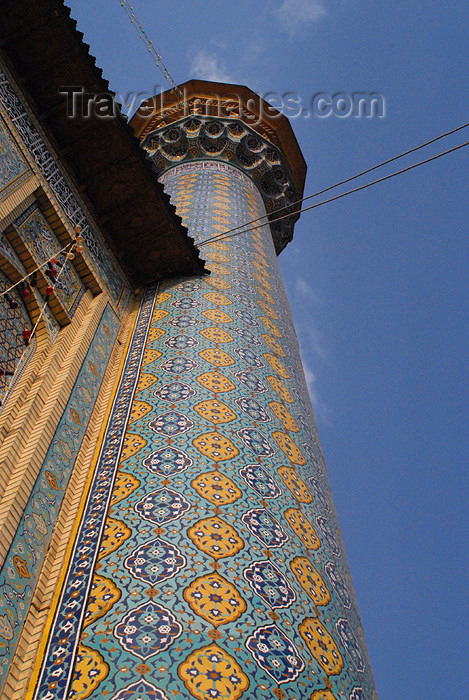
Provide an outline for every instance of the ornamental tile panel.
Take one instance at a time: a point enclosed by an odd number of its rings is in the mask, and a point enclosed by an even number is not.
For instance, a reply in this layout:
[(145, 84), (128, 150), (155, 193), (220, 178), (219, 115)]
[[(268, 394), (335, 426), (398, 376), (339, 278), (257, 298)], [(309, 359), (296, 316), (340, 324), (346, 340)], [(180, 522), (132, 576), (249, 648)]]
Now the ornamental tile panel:
[(200, 357), (211, 364), (217, 367), (224, 367), (235, 364), (235, 360), (227, 353), (217, 348), (207, 348), (199, 353)]
[(292, 415), (284, 405), (276, 401), (272, 401), (268, 403), (270, 408), (277, 418), (282, 424), (285, 430), (292, 432), (299, 432), (300, 429)]
[[(168, 700), (175, 697), (209, 700), (263, 700), (271, 697), (322, 700), (374, 700), (374, 688), (333, 511), (293, 331), (269, 230), (208, 245), (210, 276), (167, 280), (145, 291), (96, 468), (68, 567), (64, 574), (63, 593), (46, 647), (33, 700), (63, 700), (73, 691), (69, 680), (80, 643), (98, 651), (103, 661), (80, 663), (81, 683), (90, 700)], [(165, 186), (182, 212), (191, 234), (198, 240), (266, 214), (255, 187), (240, 170), (225, 163), (204, 160), (175, 166), (163, 176)], [(22, 572), (30, 569), (29, 552), (17, 550), (10, 566), (19, 581)], [(201, 123), (191, 126), (206, 139)], [(215, 223), (211, 216), (223, 217), (227, 224)], [(100, 554), (98, 571), (92, 564)], [(5, 587), (4, 598), (14, 593)], [(251, 262), (259, 261), (261, 272)]]
[(236, 419), (236, 414), (225, 404), (215, 399), (201, 402), (193, 407), (196, 412), (202, 417), (211, 422), (217, 424), (227, 423)]
[(311, 549), (315, 550), (319, 548), (321, 544), (312, 525), (299, 509), (290, 508), (285, 511), (285, 516), (288, 523), (307, 549)]
[(151, 472), (167, 478), (178, 474), (187, 470), (193, 464), (193, 460), (183, 451), (169, 445), (151, 453), (142, 460), (142, 465)]
[(168, 648), (182, 632), (182, 628), (170, 611), (164, 608), (153, 601), (149, 601), (127, 613), (121, 622), (115, 628), (114, 633), (120, 644), (125, 650), (145, 661)]
[(198, 578), (188, 587), (184, 591), (184, 598), (196, 614), (209, 622), (215, 627), (237, 620), (246, 611), (246, 603), (235, 586), (217, 573), (212, 573)]
[(243, 575), (256, 595), (260, 596), (271, 608), (289, 608), (296, 599), (296, 595), (285, 577), (273, 563), (269, 561), (259, 561), (254, 563), (244, 570)]
[(275, 372), (281, 377), (287, 379), (291, 376), (289, 374), (284, 366), (276, 356), (269, 353), (264, 353), (264, 357), (267, 361), (273, 370)]
[(195, 395), (195, 390), (188, 385), (179, 381), (177, 381), (163, 386), (154, 392), (154, 395), (161, 400), (171, 403), (176, 403), (182, 401), (187, 402), (191, 397)]
[(197, 548), (216, 559), (232, 556), (238, 552), (244, 547), (244, 543), (234, 528), (217, 516), (202, 520), (188, 530), (188, 536), (193, 541)]
[(217, 323), (229, 323), (233, 322), (233, 318), (225, 312), (221, 310), (217, 309), (210, 309), (202, 312), (202, 315), (211, 321)]
[[(106, 306), (54, 434), (48, 448), (37, 478), (20, 520), (14, 537), (0, 573), (0, 590), (2, 601), (3, 631), (0, 637), (0, 686), (3, 681), (17, 642), (51, 539), (61, 504), (76, 458), (86, 432), (113, 346), (114, 341), (120, 326), (118, 318), (110, 306)], [(97, 494), (97, 500), (101, 499), (103, 494)], [(75, 419), (77, 415), (81, 416), (78, 423)]]
[(216, 462), (219, 462), (231, 459), (239, 454), (239, 450), (235, 446), (232, 441), (216, 431), (202, 434), (195, 439), (193, 441), (194, 446), (204, 455)]
[(266, 547), (273, 548), (282, 547), (289, 539), (287, 534), (277, 519), (264, 509), (253, 509), (243, 515), (242, 520), (255, 537), (259, 539)]
[(192, 696), (200, 700), (209, 700), (213, 698), (217, 700), (238, 700), (250, 686), (249, 679), (235, 659), (216, 644), (213, 644), (195, 651), (189, 655), (179, 668), (179, 675)]
[(233, 336), (223, 329), (215, 327), (210, 327), (199, 330), (199, 332), (203, 337), (212, 342), (217, 343), (229, 343), (234, 340)]
[(156, 539), (143, 545), (134, 551), (131, 556), (126, 559), (124, 563), (125, 567), (129, 570), (133, 577), (152, 587), (168, 579), (173, 577), (185, 566), (186, 560), (181, 554), (180, 550), (175, 546), (161, 539)]
[(234, 502), (242, 496), (242, 492), (238, 489), (232, 480), (217, 470), (203, 474), (199, 476), (191, 482), (192, 487), (203, 497), (215, 505), (226, 505)]
[(235, 384), (231, 380), (220, 373), (216, 372), (207, 372), (197, 377), (197, 381), (205, 388), (215, 393), (222, 393), (229, 392), (235, 389)]
[(84, 620), (84, 628), (107, 613), (111, 608), (121, 597), (121, 592), (112, 581), (101, 576), (95, 575), (88, 600), (87, 610)]
[(29, 180), (33, 175), (7, 127), (4, 121), (0, 117), (0, 202), (4, 200), (21, 187), (23, 183)]
[(305, 503), (311, 503), (313, 499), (305, 484), (295, 471), (295, 470), (289, 467), (281, 467), (278, 471), (279, 475), (287, 487), (298, 501)]
[(246, 645), (258, 665), (279, 684), (290, 682), (296, 679), (305, 666), (304, 662), (294, 644), (279, 628), (274, 625), (270, 625), (257, 629), (254, 633), (247, 641)]
[[(18, 233), (38, 267), (55, 255), (58, 255), (62, 247), (51, 228), (37, 206), (33, 204), (14, 221), (14, 225)], [(54, 280), (54, 293), (60, 300), (70, 317), (72, 317), (85, 291), (84, 287), (73, 265), (69, 263), (67, 259), (60, 259), (59, 263), (61, 271)]]
[(162, 488), (152, 493), (145, 495), (145, 497), (135, 505), (135, 510), (144, 520), (161, 525), (172, 521), (179, 518), (190, 509), (190, 505), (186, 499), (180, 494), (168, 488)]
[(80, 700), (87, 697), (98, 687), (100, 683), (109, 674), (109, 666), (105, 662), (100, 653), (94, 649), (83, 645), (79, 645), (70, 692), (68, 696), (69, 700)]
[(290, 564), (291, 569), (300, 584), (313, 601), (315, 605), (320, 606), (325, 605), (330, 601), (331, 597), (329, 592), (320, 574), (306, 557), (295, 557)]
[(259, 465), (248, 465), (239, 470), (239, 473), (249, 487), (256, 491), (264, 499), (276, 498), (281, 495), (282, 491), (279, 487), (278, 484), (269, 471)]
[(312, 654), (321, 667), (327, 675), (332, 675), (339, 674), (343, 667), (343, 659), (334, 640), (319, 620), (318, 618), (310, 618), (303, 621), (299, 628), (300, 633)]
[(249, 416), (253, 420), (259, 422), (269, 422), (271, 418), (268, 413), (261, 404), (254, 399), (246, 396), (244, 396), (239, 398), (235, 399), (235, 402), (239, 408)]
[(294, 403), (294, 399), (291, 394), (282, 381), (276, 377), (268, 376), (266, 379), (274, 390), (280, 397), (284, 401), (288, 403)]
[(263, 339), (272, 351), (281, 357), (286, 357), (286, 353), (280, 345), (275, 339), (270, 336), (266, 335), (262, 335)]
[(173, 410), (159, 415), (148, 423), (148, 425), (153, 431), (169, 437), (173, 437), (179, 435), (188, 431), (194, 424), (188, 417), (183, 414)]
[[(85, 214), (68, 184), (68, 179), (64, 174), (57, 158), (48, 148), (6, 75), (0, 69), (0, 102), (11, 122), (14, 139), (21, 143), (29, 153), (42, 175), (46, 180), (55, 198), (56, 203), (73, 226), (80, 225), (84, 244), (95, 262), (106, 285), (114, 300), (126, 297), (123, 277), (117, 266), (112, 254), (101, 235), (88, 221)], [(3, 138), (1, 151), (6, 152), (7, 147), (5, 137), (9, 139), (5, 130), (0, 128)], [(6, 161), (11, 162), (10, 152)], [(7, 173), (7, 178), (11, 177), (12, 173)]]
[(167, 696), (159, 689), (155, 687), (152, 683), (147, 682), (143, 677), (142, 679), (133, 683), (122, 689), (110, 699), (114, 700), (168, 700)]
[(222, 294), (218, 292), (210, 292), (203, 295), (203, 298), (214, 304), (223, 306), (226, 305), (231, 305), (233, 302), (229, 298)]

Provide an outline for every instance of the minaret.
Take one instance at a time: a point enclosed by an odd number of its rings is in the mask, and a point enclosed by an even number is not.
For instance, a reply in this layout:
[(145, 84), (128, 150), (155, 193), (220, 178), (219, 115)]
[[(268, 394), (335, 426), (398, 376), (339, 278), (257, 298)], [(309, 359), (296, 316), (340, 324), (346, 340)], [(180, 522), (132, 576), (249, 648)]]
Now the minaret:
[[(290, 239), (306, 172), (304, 161), (288, 121), (246, 88), (191, 80), (180, 88), (185, 100), (169, 92), (143, 105), (133, 120), (134, 129), (210, 270), (210, 275), (163, 280), (145, 289), (103, 441), (103, 445), (55, 617), (34, 696), (36, 700), (57, 698), (57, 685), (64, 689), (63, 697), (120, 700), (169, 700), (175, 697), (220, 700), (284, 698), (300, 700), (371, 700), (377, 697), (305, 381), (293, 324), (276, 257)], [(68, 640), (79, 600), (84, 604), (78, 652)], [(103, 508), (107, 508), (98, 552), (91, 551)], [(94, 566), (93, 582), (83, 584)], [(244, 225), (262, 217), (260, 224)], [(109, 505), (101, 505), (109, 492)]]

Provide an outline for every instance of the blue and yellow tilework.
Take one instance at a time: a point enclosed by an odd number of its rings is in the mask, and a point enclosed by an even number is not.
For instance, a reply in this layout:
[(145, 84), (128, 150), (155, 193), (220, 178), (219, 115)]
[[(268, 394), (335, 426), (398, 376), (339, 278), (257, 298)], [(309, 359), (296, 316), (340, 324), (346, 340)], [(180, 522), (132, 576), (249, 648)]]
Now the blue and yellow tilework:
[(14, 538), (0, 571), (0, 688), (3, 683), (17, 643), (50, 543), (56, 521), (77, 455), (80, 448), (101, 386), (102, 380), (120, 324), (112, 308), (108, 304), (99, 324), (47, 452), (42, 466), (21, 518)]
[(0, 116), (0, 203), (21, 187), (22, 184), (31, 178), (33, 174), (26, 162), (2, 118)]
[[(301, 700), (371, 700), (374, 687), (316, 433), (290, 315), (268, 227), (204, 246), (211, 276), (176, 280), (146, 291), (104, 441), (36, 689), (35, 700), (98, 700), (170, 700), (176, 697), (204, 700), (230, 700), (274, 697)], [(191, 234), (199, 241), (262, 215), (265, 211), (261, 197), (245, 174), (225, 163), (199, 162), (175, 167), (162, 178)]]
[[(58, 253), (63, 247), (60, 243), (36, 204), (29, 207), (15, 220), (14, 224), (21, 238), (38, 267)], [(54, 285), (54, 291), (70, 317), (72, 317), (85, 291), (84, 287), (77, 273), (71, 264), (64, 264), (61, 275), (57, 279)]]

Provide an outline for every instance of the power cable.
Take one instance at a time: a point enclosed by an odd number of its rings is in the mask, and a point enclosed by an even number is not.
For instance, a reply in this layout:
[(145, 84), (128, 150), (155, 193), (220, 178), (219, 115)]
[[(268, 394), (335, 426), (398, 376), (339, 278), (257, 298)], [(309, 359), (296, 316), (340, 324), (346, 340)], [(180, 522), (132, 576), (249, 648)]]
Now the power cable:
[(33, 270), (17, 282), (5, 290), (0, 293), (0, 298), (8, 294), (12, 290), (16, 287), (27, 281), (29, 278), (35, 274), (41, 269), (46, 266), (50, 263), (59, 255), (65, 252), (70, 246), (74, 242), (70, 242), (65, 246), (61, 249), (55, 253), (47, 260), (46, 260)]
[[(378, 179), (313, 205), (303, 208), (296, 212), (285, 215), (274, 220), (274, 222), (289, 218), (293, 216), (319, 207), (342, 198), (353, 193), (360, 191), (379, 183), (385, 181), (409, 171), (469, 145), (468, 141), (417, 163)], [(198, 244), (199, 248), (207, 244), (216, 240), (223, 240), (227, 238), (231, 238), (236, 236), (265, 226), (269, 222), (265, 222), (256, 226), (232, 233), (229, 231), (207, 239)]]
[[(419, 150), (461, 130), (469, 127), (469, 122), (435, 137), (417, 146), (412, 148), (376, 165), (314, 193), (278, 209), (275, 213), (279, 213), (305, 201), (321, 195), (344, 184), (346, 184), (388, 164)], [(253, 224), (269, 217), (269, 213), (258, 218), (219, 234), (210, 241), (215, 239), (219, 236), (223, 236), (251, 224)], [(204, 245), (205, 240), (198, 245)], [(292, 214), (299, 214), (299, 211)], [(272, 221), (280, 220), (276, 218)]]

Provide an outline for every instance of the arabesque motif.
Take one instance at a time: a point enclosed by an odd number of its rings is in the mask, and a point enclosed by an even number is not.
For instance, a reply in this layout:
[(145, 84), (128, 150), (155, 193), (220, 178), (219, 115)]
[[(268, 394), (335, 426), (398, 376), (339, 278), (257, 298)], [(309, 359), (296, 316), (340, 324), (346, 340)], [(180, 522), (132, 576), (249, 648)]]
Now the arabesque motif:
[(246, 609), (246, 604), (234, 585), (230, 583), (216, 572), (197, 578), (184, 592), (184, 597), (194, 612), (215, 627), (238, 619)]
[[(62, 700), (49, 686), (57, 680), (63, 689), (68, 681), (53, 664), (59, 650), (69, 668), (79, 643), (97, 647), (109, 671), (81, 681), (90, 689), (89, 700), (167, 700), (176, 697), (204, 700), (264, 700), (271, 697), (322, 700), (348, 700), (362, 690), (373, 700), (371, 675), (356, 624), (357, 616), (348, 581), (318, 444), (312, 442), (310, 407), (268, 228), (206, 245), (208, 276), (161, 281), (158, 293), (149, 288), (145, 293), (96, 469), (96, 485), (92, 484), (64, 585), (65, 594), (53, 623), (35, 700), (51, 692), (50, 700)], [(176, 165), (162, 177), (191, 234), (201, 239), (266, 214), (259, 196), (245, 174), (226, 163), (201, 161), (195, 164)], [(215, 138), (195, 116), (191, 128), (199, 130), (201, 143), (210, 145)], [(30, 571), (30, 564), (25, 552), (17, 552), (19, 568)], [(100, 549), (99, 570), (86, 567)], [(112, 512), (107, 501), (96, 511), (99, 499), (113, 499)], [(93, 665), (82, 666), (80, 673), (96, 673)], [(94, 587), (87, 602), (87, 591), (94, 577)], [(78, 558), (86, 546), (86, 559)]]

